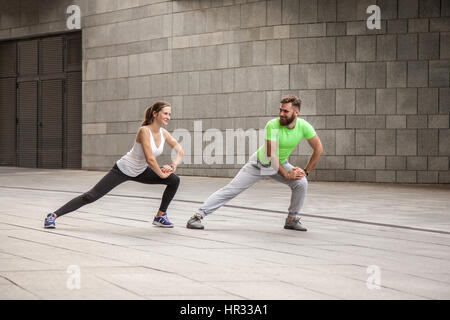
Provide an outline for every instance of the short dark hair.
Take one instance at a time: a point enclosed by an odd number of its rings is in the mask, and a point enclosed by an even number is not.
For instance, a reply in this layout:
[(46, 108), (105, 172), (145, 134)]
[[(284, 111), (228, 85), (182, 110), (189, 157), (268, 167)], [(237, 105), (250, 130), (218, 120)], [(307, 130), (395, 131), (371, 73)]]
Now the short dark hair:
[(292, 105), (300, 110), (301, 105), (301, 101), (297, 96), (293, 95), (288, 95), (283, 98), (282, 98), (280, 102), (283, 104), (290, 103), (292, 103)]

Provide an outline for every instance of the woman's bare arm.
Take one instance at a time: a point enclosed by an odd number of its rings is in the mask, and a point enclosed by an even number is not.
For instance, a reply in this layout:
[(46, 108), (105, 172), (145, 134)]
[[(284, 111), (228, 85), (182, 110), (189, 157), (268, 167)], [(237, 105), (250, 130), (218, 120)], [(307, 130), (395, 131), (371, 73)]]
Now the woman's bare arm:
[(145, 157), (148, 164), (153, 171), (159, 176), (164, 179), (165, 177), (166, 179), (169, 174), (167, 173), (163, 173), (160, 168), (158, 163), (155, 157), (153, 156), (150, 141), (150, 134), (147, 130), (151, 130), (145, 127), (141, 127), (138, 132), (136, 141), (140, 143), (142, 146)]
[(181, 161), (181, 160), (183, 156), (184, 152), (181, 146), (170, 134), (167, 130), (163, 128), (163, 132), (165, 140), (169, 145), (172, 149), (174, 149), (177, 153), (171, 165), (171, 167), (172, 165), (175, 169)]

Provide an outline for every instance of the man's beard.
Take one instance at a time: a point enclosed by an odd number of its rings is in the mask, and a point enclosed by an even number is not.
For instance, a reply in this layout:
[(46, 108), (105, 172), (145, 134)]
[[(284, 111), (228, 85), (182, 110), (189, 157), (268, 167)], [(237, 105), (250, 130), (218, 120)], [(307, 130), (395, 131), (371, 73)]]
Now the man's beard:
[(294, 113), (291, 118), (284, 118), (280, 117), (280, 125), (284, 126), (288, 126), (289, 125), (295, 120), (296, 116)]

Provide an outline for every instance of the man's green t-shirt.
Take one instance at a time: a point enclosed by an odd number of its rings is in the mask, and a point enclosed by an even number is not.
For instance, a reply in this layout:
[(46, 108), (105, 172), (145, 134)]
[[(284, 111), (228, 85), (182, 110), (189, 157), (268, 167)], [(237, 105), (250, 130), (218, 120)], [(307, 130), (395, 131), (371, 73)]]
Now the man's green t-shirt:
[[(305, 120), (298, 117), (294, 128), (290, 129), (280, 125), (279, 117), (271, 120), (266, 124), (265, 131), (265, 140), (276, 141), (278, 147), (277, 154), (280, 164), (284, 162), (303, 137), (309, 139), (316, 135), (314, 128)], [(257, 154), (258, 159), (264, 164), (268, 165), (271, 161), (267, 159), (266, 152), (266, 143), (262, 143), (264, 144), (258, 149)]]

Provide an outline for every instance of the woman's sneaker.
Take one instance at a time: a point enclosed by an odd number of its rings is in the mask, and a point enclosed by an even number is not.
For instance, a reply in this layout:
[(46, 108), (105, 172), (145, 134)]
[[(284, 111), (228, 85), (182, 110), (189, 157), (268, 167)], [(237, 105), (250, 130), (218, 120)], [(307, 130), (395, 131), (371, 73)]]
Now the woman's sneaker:
[(171, 223), (168, 219), (167, 214), (165, 211), (162, 216), (156, 217), (154, 219), (152, 224), (157, 226), (162, 227), (169, 228), (174, 227), (173, 223)]
[(290, 220), (286, 219), (285, 225), (284, 228), (286, 229), (290, 229), (300, 231), (307, 231), (307, 229), (301, 224), (300, 219), (299, 217), (294, 218), (296, 219)]
[(44, 228), (47, 228), (52, 229), (56, 227), (55, 223), (55, 219), (53, 215), (53, 213), (49, 213), (45, 219), (44, 224)]
[(204, 229), (204, 227), (201, 222), (201, 217), (200, 219), (196, 213), (195, 215), (190, 218), (187, 223), (186, 227), (190, 229)]

